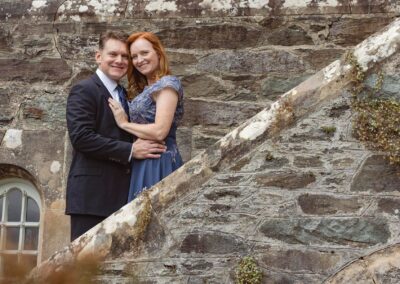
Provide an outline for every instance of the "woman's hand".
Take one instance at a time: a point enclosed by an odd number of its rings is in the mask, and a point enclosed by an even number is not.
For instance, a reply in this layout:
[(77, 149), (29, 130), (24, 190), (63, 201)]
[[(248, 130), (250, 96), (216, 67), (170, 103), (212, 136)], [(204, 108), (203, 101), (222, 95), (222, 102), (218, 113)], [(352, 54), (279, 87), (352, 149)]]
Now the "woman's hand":
[(124, 129), (124, 126), (128, 123), (128, 119), (127, 115), (122, 107), (120, 103), (115, 100), (111, 98), (108, 99), (108, 100), (110, 108), (113, 113), (115, 120), (117, 124), (120, 128)]

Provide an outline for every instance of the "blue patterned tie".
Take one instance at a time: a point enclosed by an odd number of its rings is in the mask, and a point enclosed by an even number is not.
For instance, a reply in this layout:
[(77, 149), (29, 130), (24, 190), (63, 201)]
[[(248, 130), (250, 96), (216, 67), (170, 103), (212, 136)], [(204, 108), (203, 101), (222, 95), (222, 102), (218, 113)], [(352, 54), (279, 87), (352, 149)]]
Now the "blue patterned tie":
[(125, 92), (124, 88), (119, 85), (115, 88), (117, 89), (120, 102), (120, 103), (125, 111), (125, 112), (128, 116), (129, 119), (129, 109), (126, 98), (125, 93)]

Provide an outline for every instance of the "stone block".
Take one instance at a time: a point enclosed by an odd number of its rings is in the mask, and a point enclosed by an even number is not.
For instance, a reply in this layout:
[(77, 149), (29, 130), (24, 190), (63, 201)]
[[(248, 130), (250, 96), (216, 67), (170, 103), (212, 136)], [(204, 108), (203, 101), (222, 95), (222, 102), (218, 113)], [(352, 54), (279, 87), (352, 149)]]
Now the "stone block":
[(400, 200), (395, 198), (383, 198), (378, 200), (378, 211), (387, 213), (395, 216), (400, 217)]
[(329, 35), (328, 40), (336, 44), (344, 46), (353, 46), (359, 43), (370, 35), (387, 25), (393, 20), (389, 17), (383, 16), (371, 16), (363, 18), (343, 17), (336, 21), (332, 22)]
[(71, 34), (62, 34), (58, 35), (57, 41), (58, 45), (58, 50), (63, 58), (71, 60), (94, 60), (95, 54), (98, 44), (99, 33), (89, 35), (81, 34), (78, 35), (73, 33)]
[(217, 176), (209, 181), (208, 181), (207, 185), (212, 187), (219, 186), (231, 186), (246, 185), (248, 184), (249, 176), (247, 175), (237, 174), (233, 173), (231, 174), (221, 175)]
[(298, 197), (298, 201), (299, 205), (304, 213), (308, 214), (319, 215), (345, 213), (357, 213), (362, 207), (362, 203), (359, 202), (358, 198), (340, 198), (332, 196), (326, 195), (317, 195), (303, 194)]
[(0, 16), (0, 20), (2, 23), (9, 22), (16, 22), (22, 18), (27, 12), (27, 11), (31, 6), (31, 0), (16, 1), (8, 0), (4, 0), (6, 1), (1, 1), (0, 5), (0, 9), (1, 13)]
[(189, 271), (193, 272), (194, 271), (207, 271), (213, 268), (214, 266), (212, 262), (209, 262), (203, 259), (186, 259), (182, 264), (183, 267)]
[(320, 275), (316, 274), (312, 274), (300, 273), (297, 274), (291, 273), (284, 271), (278, 271), (263, 269), (263, 276), (262, 283), (286, 284), (309, 283), (323, 283), (324, 277)]
[(264, 236), (290, 244), (321, 245), (331, 244), (336, 245), (356, 247), (364, 247), (387, 243), (391, 235), (390, 229), (386, 220), (382, 218), (335, 218), (329, 219), (325, 218), (321, 219), (304, 218), (302, 219), (273, 219), (264, 221), (259, 230)]
[(187, 65), (196, 64), (198, 61), (196, 55), (196, 54), (186, 52), (182, 51), (172, 50), (167, 50), (168, 59), (172, 66), (179, 65)]
[(282, 50), (249, 51), (243, 51), (240, 50), (236, 51), (227, 51), (215, 52), (207, 56), (202, 57), (197, 65), (198, 69), (205, 72), (219, 73), (224, 72), (236, 74), (262, 74), (275, 72), (283, 74), (292, 73), (301, 73), (306, 71), (306, 67), (300, 57), (298, 57), (286, 51)]
[(211, 146), (228, 133), (230, 129), (225, 127), (221, 125), (211, 126), (207, 125), (207, 126), (198, 125), (191, 128), (192, 130), (192, 158), (198, 153)]
[(256, 105), (253, 103), (246, 103), (228, 102), (193, 99), (187, 99), (185, 102), (185, 115), (182, 122), (183, 126), (204, 125), (202, 126), (211, 125), (219, 125), (226, 127), (236, 126), (257, 113), (263, 109), (264, 107), (260, 105)]
[(65, 90), (60, 90), (49, 88), (45, 89), (31, 90), (29, 95), (31, 98), (22, 104), (22, 117), (24, 126), (33, 129), (65, 129), (66, 127), (65, 116), (67, 95)]
[(290, 90), (299, 84), (307, 79), (311, 74), (309, 75), (304, 75), (298, 76), (294, 75), (292, 76), (278, 77), (268, 76), (268, 78), (262, 81), (261, 85), (261, 89), (260, 93), (262, 97), (271, 100), (275, 100), (281, 95)]
[(333, 252), (329, 252), (310, 250), (304, 250), (288, 249), (282, 250), (270, 249), (264, 253), (263, 252), (262, 261), (267, 267), (293, 272), (319, 273), (327, 275), (328, 273), (333, 271), (339, 265), (341, 260), (341, 256)]
[(178, 127), (176, 135), (178, 148), (184, 162), (185, 162), (191, 159), (192, 155), (192, 131), (190, 128), (184, 127)]
[(165, 46), (172, 48), (179, 48), (210, 49), (218, 48), (229, 49), (252, 47), (256, 46), (261, 33), (260, 29), (256, 27), (249, 27), (249, 24), (244, 25), (221, 23), (211, 24), (191, 26), (191, 25), (173, 29), (171, 28), (162, 30), (156, 33), (160, 38)]
[(210, 76), (203, 74), (195, 75), (191, 75), (183, 77), (181, 81), (184, 89), (185, 97), (201, 98), (202, 97), (216, 99), (218, 99), (227, 93), (227, 91), (224, 86), (221, 85), (217, 80)]
[(44, 82), (62, 84), (70, 78), (72, 71), (68, 64), (63, 59), (53, 58), (43, 58), (39, 60), (4, 59), (0, 59), (0, 72), (2, 75), (1, 80), (6, 81), (17, 81), (33, 83), (36, 82)]
[(293, 165), (300, 168), (316, 167), (320, 167), (324, 165), (318, 156), (307, 157), (301, 156), (295, 156), (294, 158)]
[(255, 76), (252, 78), (242, 80), (239, 76), (231, 76), (238, 78), (236, 79), (234, 78), (229, 81), (224, 81), (224, 85), (226, 85), (229, 92), (225, 99), (227, 100), (243, 102), (258, 102), (262, 103), (269, 100), (270, 98), (265, 99), (261, 95), (261, 86), (260, 84), (262, 76)]
[(23, 50), (24, 58), (32, 58), (42, 56), (40, 57), (46, 56), (51, 57), (58, 53), (54, 45), (53, 30), (53, 26), (48, 23), (38, 23), (33, 25), (28, 21), (18, 24), (15, 28), (12, 33), (13, 43), (13, 48), (16, 50)]
[(204, 193), (204, 197), (209, 200), (215, 201), (220, 199), (223, 198), (229, 197), (231, 199), (236, 199), (241, 196), (240, 190), (238, 189), (230, 188), (232, 189), (213, 189), (206, 193)]
[(201, 150), (206, 149), (218, 141), (222, 136), (223, 135), (219, 136), (194, 135), (193, 138), (193, 146), (194, 150)]
[[(168, 244), (167, 234), (164, 227), (160, 222), (155, 214), (152, 214), (151, 221), (146, 229), (145, 233), (143, 237), (143, 244), (142, 246), (145, 250), (146, 254), (150, 255), (153, 257), (155, 257), (161, 253), (164, 246)], [(129, 254), (129, 252), (120, 251), (124, 254)], [(141, 252), (144, 253), (144, 251)]]
[(248, 247), (244, 242), (244, 240), (233, 235), (216, 231), (214, 232), (194, 232), (189, 234), (185, 236), (180, 246), (180, 251), (183, 253), (201, 253), (218, 254), (243, 253), (247, 251)]
[(312, 129), (312, 130), (301, 133), (293, 133), (287, 140), (288, 142), (293, 143), (298, 143), (296, 142), (302, 143), (305, 141), (325, 141), (330, 140), (330, 137), (325, 133), (319, 129)]
[[(186, 76), (189, 74), (193, 72), (192, 69), (192, 65), (196, 65), (198, 61), (195, 54), (176, 51), (176, 50), (173, 51), (169, 49), (167, 51), (167, 55), (170, 63), (171, 69), (173, 74), (182, 76)], [(188, 93), (185, 88), (184, 90), (185, 92), (185, 96), (189, 95), (190, 97), (190, 93)]]
[(351, 107), (347, 104), (339, 104), (332, 106), (332, 107), (329, 111), (329, 117), (338, 118), (345, 114), (350, 108)]
[(344, 50), (340, 49), (336, 49), (331, 48), (327, 49), (299, 49), (295, 51), (300, 52), (303, 54), (303, 58), (305, 62), (308, 62), (312, 69), (316, 71), (320, 70), (334, 61), (338, 59), (343, 55), (344, 51)]
[[(390, 74), (384, 73), (384, 76), (381, 90), (379, 91), (379, 95), (380, 97), (389, 98), (393, 98), (399, 100), (400, 100), (400, 96), (398, 92), (397, 91), (399, 87), (400, 78), (400, 74)], [(371, 81), (366, 81), (371, 85), (368, 87), (375, 87), (378, 78), (376, 73), (371, 76), (372, 77)], [(394, 64), (398, 64), (398, 62), (394, 62)], [(393, 72), (397, 71), (391, 70), (389, 71)], [(385, 72), (385, 69), (381, 71)]]
[(25, 107), (23, 111), (23, 116), (24, 118), (28, 118), (39, 119), (39, 120), (43, 118), (43, 113), (44, 113), (43, 109), (38, 108), (34, 107)]
[(391, 165), (386, 157), (381, 155), (374, 155), (367, 158), (359, 171), (353, 180), (351, 186), (351, 191), (359, 192), (360, 191), (369, 191), (381, 193), (394, 192), (400, 191), (400, 183), (399, 166)]
[(316, 181), (315, 175), (311, 172), (304, 172), (306, 173), (299, 172), (295, 172), (291, 171), (289, 172), (274, 172), (262, 173), (255, 175), (254, 180), (257, 186), (264, 187), (276, 187), (290, 190), (304, 188)]
[(333, 168), (338, 169), (344, 169), (349, 168), (353, 165), (355, 161), (351, 158), (340, 158), (338, 159), (332, 160), (331, 163), (333, 167)]
[(230, 169), (236, 172), (253, 172), (262, 171), (266, 169), (277, 169), (281, 168), (289, 163), (288, 159), (284, 157), (277, 157), (273, 156), (270, 152), (256, 151), (250, 155), (246, 156), (235, 163)]
[(312, 39), (308, 34), (307, 31), (300, 26), (296, 25), (291, 25), (274, 31), (267, 36), (267, 43), (273, 45), (287, 46), (302, 45), (313, 45), (314, 43)]
[(13, 119), (15, 115), (15, 111), (16, 111), (13, 107), (10, 96), (9, 90), (5, 88), (1, 88), (0, 91), (0, 126), (9, 124)]
[(11, 33), (8, 29), (1, 27), (0, 28), (0, 51), (3, 51), (8, 52), (12, 50), (12, 37)]

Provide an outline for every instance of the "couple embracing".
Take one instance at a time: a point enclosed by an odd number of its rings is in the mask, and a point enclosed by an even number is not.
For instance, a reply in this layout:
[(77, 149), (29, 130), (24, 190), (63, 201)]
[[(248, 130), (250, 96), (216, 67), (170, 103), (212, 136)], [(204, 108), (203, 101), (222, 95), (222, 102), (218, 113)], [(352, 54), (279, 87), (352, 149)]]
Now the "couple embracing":
[[(75, 239), (132, 200), (146, 188), (150, 187), (175, 170), (183, 163), (176, 144), (176, 132), (177, 126), (183, 115), (183, 90), (178, 78), (170, 75), (169, 65), (164, 48), (159, 39), (153, 33), (145, 32), (134, 33), (127, 37), (124, 33), (108, 31), (101, 35), (95, 57), (98, 67), (95, 74), (72, 87), (67, 102), (67, 125), (73, 150), (73, 156), (67, 183), (66, 204), (66, 212), (71, 218), (71, 240)], [(126, 74), (128, 78), (128, 87), (126, 91), (119, 82)]]

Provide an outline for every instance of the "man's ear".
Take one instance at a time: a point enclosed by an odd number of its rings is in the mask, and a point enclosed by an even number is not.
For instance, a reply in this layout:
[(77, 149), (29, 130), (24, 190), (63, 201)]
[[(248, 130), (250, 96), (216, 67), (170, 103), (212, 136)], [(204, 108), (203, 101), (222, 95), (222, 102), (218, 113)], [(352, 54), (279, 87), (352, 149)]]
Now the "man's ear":
[(96, 62), (99, 64), (101, 63), (101, 54), (99, 50), (96, 50), (95, 57)]

